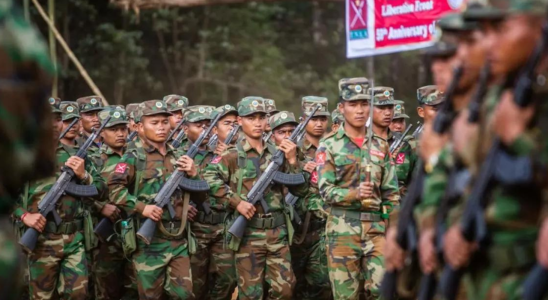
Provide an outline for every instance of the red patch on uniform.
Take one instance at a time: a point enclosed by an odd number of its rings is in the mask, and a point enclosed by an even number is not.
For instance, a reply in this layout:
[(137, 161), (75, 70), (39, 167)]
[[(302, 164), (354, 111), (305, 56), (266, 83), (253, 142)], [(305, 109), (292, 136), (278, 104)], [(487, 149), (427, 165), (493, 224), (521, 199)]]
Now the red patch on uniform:
[(396, 164), (403, 164), (405, 159), (405, 153), (398, 153), (396, 159)]
[(125, 173), (125, 172), (127, 168), (127, 163), (118, 163), (115, 168), (115, 173), (123, 173), (121, 174)]
[(216, 164), (220, 162), (221, 160), (221, 156), (219, 156), (217, 157), (211, 161), (211, 164)]
[(318, 176), (317, 171), (313, 171), (311, 175), (311, 182), (315, 184), (317, 184), (318, 180)]
[(316, 159), (315, 160), (318, 166), (319, 165), (324, 165), (325, 163), (326, 158), (326, 154), (322, 152), (316, 155)]
[(374, 149), (372, 149), (371, 151), (370, 149), (370, 154), (383, 158), (385, 157), (385, 153), (382, 152), (378, 150)]

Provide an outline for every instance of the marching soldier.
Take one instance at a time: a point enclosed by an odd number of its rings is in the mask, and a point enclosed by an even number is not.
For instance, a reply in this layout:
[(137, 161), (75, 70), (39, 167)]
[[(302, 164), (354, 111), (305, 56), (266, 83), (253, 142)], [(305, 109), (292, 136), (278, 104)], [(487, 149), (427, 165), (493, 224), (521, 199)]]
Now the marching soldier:
[[(279, 111), (276, 107), (275, 101), (271, 99), (264, 99), (266, 109), (267, 117), (267, 118), (279, 112)], [(266, 127), (265, 132), (265, 136), (267, 136), (271, 131), (271, 129), (269, 124), (268, 121)]]
[(331, 116), (332, 123), (331, 128), (331, 132), (336, 132), (340, 126), (344, 121), (344, 118), (337, 108), (332, 111)]
[[(394, 111), (394, 115), (391, 123), (389, 127), (390, 131), (396, 133), (402, 133), (406, 130), (407, 126), (406, 121), (409, 117), (405, 112), (404, 104), (402, 103), (398, 103), (400, 104), (395, 104)], [(398, 101), (400, 100), (395, 100)]]
[(131, 103), (126, 106), (126, 115), (128, 119), (129, 122), (128, 127), (130, 134), (134, 131), (136, 130), (136, 124), (134, 120), (135, 119), (134, 112), (135, 112), (139, 105), (138, 103)]
[(221, 113), (222, 115), (218, 122), (213, 129), (213, 133), (217, 135), (218, 141), (215, 148), (214, 153), (219, 156), (229, 148), (234, 146), (238, 138), (238, 134), (235, 134), (233, 138), (228, 145), (224, 143), (233, 128), (237, 123), (238, 112), (236, 108), (228, 104), (218, 107), (216, 110), (217, 113)]
[[(166, 103), (168, 107), (169, 112), (173, 114), (169, 118), (171, 130), (176, 130), (177, 125), (182, 121), (184, 116), (185, 110), (188, 106), (189, 102), (188, 98), (183, 96), (177, 95), (169, 95), (162, 98)], [(178, 129), (173, 135), (175, 137), (178, 133)]]
[[(77, 99), (77, 103), (79, 107), (81, 128), (81, 136), (78, 142), (80, 144), (82, 144), (92, 132), (93, 129), (97, 129), (100, 127), (100, 123), (98, 115), (98, 112), (104, 110), (103, 103), (101, 98), (97, 96), (88, 96)], [(89, 151), (93, 153), (98, 151), (101, 145), (101, 140), (99, 136), (89, 149)]]
[[(61, 132), (64, 132), (72, 122), (76, 119), (80, 119), (78, 104), (75, 102), (64, 101), (60, 103), (60, 108), (62, 112), (62, 120), (63, 124)], [(77, 121), (67, 132), (63, 138), (59, 141), (62, 143), (69, 146), (74, 146), (77, 142), (79, 137), (79, 133), (80, 125)]]

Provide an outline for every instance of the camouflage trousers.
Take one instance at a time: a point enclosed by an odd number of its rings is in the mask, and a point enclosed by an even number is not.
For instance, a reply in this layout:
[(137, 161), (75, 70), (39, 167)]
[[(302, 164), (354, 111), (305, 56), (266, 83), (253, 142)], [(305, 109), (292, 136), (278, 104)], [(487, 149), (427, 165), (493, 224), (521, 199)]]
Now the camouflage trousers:
[(311, 232), (309, 232), (301, 244), (292, 244), (291, 250), (292, 265), (297, 282), (295, 287), (293, 299), (303, 299), (326, 300), (333, 299), (331, 290), (327, 263), (325, 229), (318, 229)]
[(13, 229), (7, 217), (0, 218), (0, 294), (7, 299), (17, 299), (19, 295), (20, 289), (19, 289), (23, 282), (23, 272), (22, 267), (23, 263), (23, 259), (20, 255), (21, 252), (19, 247), (13, 234)]
[(334, 298), (338, 300), (351, 299), (358, 299), (359, 294), (363, 288), (366, 298), (371, 299), (378, 299), (380, 285), (384, 272), (384, 258), (382, 253), (385, 242), (385, 226), (384, 222), (364, 222), (357, 220), (329, 215), (326, 226), (327, 246), (327, 251), (329, 275)]
[(85, 299), (88, 291), (88, 276), (87, 263), (84, 246), (84, 235), (79, 232), (73, 234), (65, 235), (48, 233), (40, 235), (34, 251), (28, 258), (29, 278), (29, 289), (30, 299)]
[(98, 247), (94, 249), (93, 253), (94, 259), (93, 274), (93, 278), (95, 286), (95, 299), (101, 300), (104, 299), (133, 299), (137, 298), (137, 294), (133, 264), (125, 256), (123, 252), (122, 246), (119, 240), (116, 239), (110, 242), (100, 242)]
[(137, 245), (137, 250), (133, 255), (133, 265), (135, 270), (139, 299), (160, 299), (165, 292), (171, 299), (195, 299), (192, 290), (192, 285), (188, 245), (186, 239), (174, 240), (170, 240), (154, 237), (149, 246), (139, 239)]
[(291, 256), (289, 246), (287, 227), (285, 225), (272, 229), (268, 229), (246, 228), (240, 247), (235, 256), (236, 273), (238, 277), (238, 291), (239, 299), (250, 299), (254, 300), (263, 298), (263, 287), (265, 283), (270, 287), (267, 299), (291, 299), (293, 287), (295, 283), (295, 279), (291, 265)]
[(197, 252), (191, 256), (191, 263), (193, 286), (194, 295), (196, 299), (231, 299), (231, 296), (236, 286), (236, 277), (234, 263), (234, 252), (226, 247), (224, 236), (224, 223), (212, 225), (195, 222), (192, 225), (192, 231), (196, 238), (197, 242)]

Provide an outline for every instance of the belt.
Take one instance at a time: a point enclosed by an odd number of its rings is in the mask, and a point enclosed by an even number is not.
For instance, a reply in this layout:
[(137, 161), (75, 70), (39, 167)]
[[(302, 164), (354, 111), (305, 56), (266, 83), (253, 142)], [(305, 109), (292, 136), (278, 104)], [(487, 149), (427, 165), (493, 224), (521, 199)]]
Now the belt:
[(55, 224), (55, 222), (47, 222), (45, 227), (44, 230), (45, 233), (62, 234), (73, 234), (77, 232), (82, 231), (84, 228), (84, 220), (82, 219), (77, 219), (72, 221), (66, 222), (62, 222), (58, 225)]
[(485, 252), (492, 266), (501, 271), (505, 271), (513, 269), (519, 269), (532, 266), (535, 261), (536, 256), (535, 253), (535, 245), (534, 241), (527, 241), (529, 242), (515, 243), (515, 244), (506, 246), (491, 244)]
[(204, 213), (206, 212), (198, 211), (197, 218), (197, 222), (205, 224), (217, 225), (218, 224), (223, 223), (228, 213), (224, 212), (218, 213), (213, 211), (209, 214)]
[[(166, 231), (171, 234), (175, 234), (178, 233), (181, 227), (181, 221), (179, 220), (171, 221), (161, 220), (162, 224), (163, 224)], [(154, 233), (154, 237), (169, 240), (179, 240), (184, 239), (184, 234), (180, 234), (182, 235), (176, 237), (168, 236), (165, 235), (160, 231), (158, 225)], [(147, 219), (141, 219), (141, 225), (145, 220)], [(140, 228), (140, 223), (139, 226)]]
[(374, 212), (363, 212), (344, 209), (340, 208), (332, 207), (331, 211), (331, 215), (335, 216), (340, 217), (366, 222), (378, 222), (382, 221), (382, 218), (380, 213)]
[(276, 228), (282, 225), (285, 225), (285, 214), (281, 212), (273, 212), (275, 213), (263, 214), (255, 214), (251, 220), (249, 220), (248, 226), (252, 228), (265, 229), (271, 229)]

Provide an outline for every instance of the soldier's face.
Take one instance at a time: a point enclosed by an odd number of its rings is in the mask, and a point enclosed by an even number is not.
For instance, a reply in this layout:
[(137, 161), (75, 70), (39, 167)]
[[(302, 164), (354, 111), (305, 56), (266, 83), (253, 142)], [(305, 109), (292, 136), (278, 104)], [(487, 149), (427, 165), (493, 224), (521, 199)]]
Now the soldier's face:
[(419, 116), (420, 117), (424, 119), (424, 123), (428, 123), (432, 122), (435, 118), (438, 110), (439, 110), (440, 106), (440, 104), (436, 104), (438, 105), (422, 105), (417, 108), (417, 112)]
[(394, 105), (384, 105), (382, 106), (374, 106), (373, 109), (373, 122), (375, 126), (383, 128), (387, 128), (391, 125), (392, 119), (394, 115)]
[(392, 132), (404, 132), (404, 130), (406, 127), (406, 123), (405, 118), (399, 118), (397, 119), (393, 119), (389, 127)]
[(238, 122), (241, 127), (244, 134), (249, 137), (253, 139), (261, 139), (266, 127), (267, 123), (267, 118), (265, 113), (256, 113), (246, 116), (238, 117)]
[(541, 22), (539, 18), (521, 14), (507, 17), (506, 19), (491, 27), (491, 30), (486, 31), (486, 37), (487, 41), (491, 47), (487, 57), (491, 63), (493, 75), (498, 76), (513, 73), (526, 63), (539, 39), (541, 30)]
[(365, 127), (369, 113), (369, 105), (367, 100), (358, 100), (356, 101), (346, 101), (340, 104), (339, 103), (339, 107), (341, 114), (343, 114), (346, 123), (355, 128), (361, 128)]
[(296, 126), (292, 124), (287, 124), (276, 127), (273, 131), (272, 136), (272, 137), (274, 141), (277, 146), (285, 139), (289, 138), (295, 129)]
[(218, 140), (224, 142), (236, 123), (237, 123), (237, 116), (233, 114), (229, 114), (220, 119), (214, 129), (214, 133), (216, 133), (218, 137)]
[(100, 133), (103, 138), (103, 142), (113, 149), (120, 149), (125, 146), (128, 134), (127, 125), (123, 124), (119, 124), (105, 129)]
[(171, 129), (174, 130), (177, 126), (178, 123), (183, 119), (183, 115), (182, 110), (177, 110), (179, 111), (172, 111), (172, 114), (169, 118)]
[(93, 128), (99, 128), (101, 124), (98, 116), (98, 112), (96, 111), (93, 111), (89, 112), (84, 112), (79, 115), (81, 115), (80, 122), (82, 127), (85, 132), (91, 133)]
[(155, 115), (153, 116), (143, 116), (139, 125), (142, 131), (145, 138), (155, 143), (163, 143), (167, 138), (170, 128), (168, 117), (167, 115)]
[[(78, 121), (74, 126), (72, 126), (70, 130), (65, 134), (64, 138), (69, 140), (73, 140), (77, 137), (80, 130), (80, 125)], [(73, 120), (74, 119), (70, 119), (62, 122), (62, 128), (61, 132), (62, 132), (70, 125)]]
[[(194, 122), (189, 122), (185, 124), (184, 129), (186, 135), (188, 139), (192, 142), (196, 141), (200, 135), (205, 129), (209, 127), (211, 121), (209, 120), (202, 120), (204, 121)], [(207, 137), (202, 141), (202, 145), (206, 144), (209, 140), (209, 137)]]
[(476, 83), (481, 69), (485, 62), (486, 58), (486, 49), (483, 42), (483, 33), (479, 30), (475, 30), (468, 33), (459, 35), (459, 43), (457, 49), (457, 55), (464, 68), (464, 72), (461, 80), (459, 84), (459, 89), (466, 91)]
[(458, 57), (455, 55), (451, 56), (436, 57), (432, 58), (431, 69), (434, 82), (438, 89), (442, 91), (446, 90), (453, 76), (453, 69), (458, 63)]
[[(312, 117), (306, 127), (306, 133), (311, 136), (318, 138), (321, 138), (325, 133), (327, 129), (328, 124), (326, 116), (314, 116), (316, 117)], [(307, 116), (303, 116), (304, 119)]]
[(53, 115), (52, 122), (53, 134), (53, 138), (57, 146), (57, 141), (60, 135), (63, 124), (61, 116), (61, 113), (56, 113)]
[(130, 117), (129, 122), (128, 128), (130, 132), (133, 132), (135, 130), (136, 124), (137, 123), (135, 123), (133, 118), (131, 118)]

